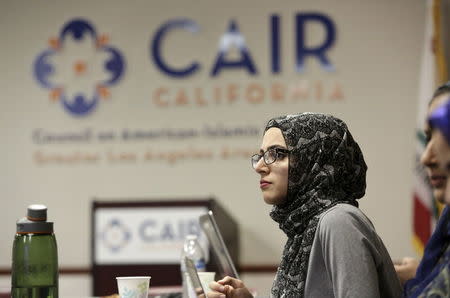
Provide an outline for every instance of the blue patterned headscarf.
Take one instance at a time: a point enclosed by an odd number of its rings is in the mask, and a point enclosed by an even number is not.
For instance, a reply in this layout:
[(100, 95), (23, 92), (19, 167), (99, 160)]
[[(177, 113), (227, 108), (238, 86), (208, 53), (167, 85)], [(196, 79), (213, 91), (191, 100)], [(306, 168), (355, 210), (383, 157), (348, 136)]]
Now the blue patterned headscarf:
[[(449, 274), (450, 264), (450, 208), (448, 205), (442, 213), (435, 230), (432, 235), (425, 249), (423, 258), (417, 270), (415, 278), (408, 281), (405, 285), (405, 289), (404, 293), (406, 297), (419, 297), (423, 296), (428, 297), (447, 297), (450, 293), (450, 278)], [(441, 274), (443, 278), (438, 278)]]
[(446, 102), (435, 109), (431, 114), (428, 120), (430, 124), (431, 127), (439, 129), (445, 137), (448, 143), (450, 144), (450, 100), (447, 100)]
[(358, 206), (357, 200), (365, 194), (367, 167), (360, 149), (343, 121), (330, 115), (311, 113), (295, 114), (272, 119), (268, 122), (265, 131), (273, 127), (279, 128), (283, 134), (289, 153), (288, 188), (286, 203), (274, 206), (270, 215), (278, 224), (288, 237), (284, 250), (281, 262), (272, 289), (272, 295), (276, 297), (303, 297), (309, 257), (320, 214), (339, 203), (346, 203)]

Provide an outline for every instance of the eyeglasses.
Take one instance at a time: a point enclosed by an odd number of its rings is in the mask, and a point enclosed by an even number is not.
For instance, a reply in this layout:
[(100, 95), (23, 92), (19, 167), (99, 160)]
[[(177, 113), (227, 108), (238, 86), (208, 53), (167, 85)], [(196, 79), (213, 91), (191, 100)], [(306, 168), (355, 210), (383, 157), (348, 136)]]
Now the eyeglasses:
[(284, 158), (290, 152), (288, 149), (282, 148), (271, 148), (260, 154), (256, 154), (251, 157), (251, 163), (253, 168), (256, 169), (256, 167), (261, 158), (263, 158), (264, 163), (267, 165), (274, 163), (277, 160)]

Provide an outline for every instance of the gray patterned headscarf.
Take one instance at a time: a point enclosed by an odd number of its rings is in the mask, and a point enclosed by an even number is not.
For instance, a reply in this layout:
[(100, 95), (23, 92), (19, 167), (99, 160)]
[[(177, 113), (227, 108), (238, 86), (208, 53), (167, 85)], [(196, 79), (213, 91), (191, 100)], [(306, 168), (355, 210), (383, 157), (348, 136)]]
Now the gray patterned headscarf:
[(272, 295), (276, 297), (303, 297), (309, 257), (317, 226), (321, 213), (339, 203), (346, 203), (358, 206), (357, 200), (365, 194), (367, 168), (361, 150), (353, 138), (344, 122), (330, 115), (311, 113), (305, 113), (297, 115), (289, 115), (271, 119), (264, 130), (277, 126), (282, 132), (289, 152), (288, 188), (286, 201), (281, 205), (274, 206), (270, 214), (273, 219), (286, 234), (288, 238), (272, 289)]

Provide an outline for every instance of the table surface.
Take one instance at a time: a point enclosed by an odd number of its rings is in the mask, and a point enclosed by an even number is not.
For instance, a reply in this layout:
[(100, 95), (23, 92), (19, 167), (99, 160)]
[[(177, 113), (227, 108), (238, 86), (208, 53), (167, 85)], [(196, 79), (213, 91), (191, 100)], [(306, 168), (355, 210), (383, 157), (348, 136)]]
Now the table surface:
[[(168, 297), (168, 294), (175, 293), (181, 293), (183, 287), (179, 286), (167, 286), (165, 287), (150, 287), (149, 290), (149, 298), (166, 297)], [(93, 297), (95, 296), (77, 296), (75, 293), (72, 297), (72, 295), (65, 298), (105, 298), (103, 297), (112, 298), (120, 298), (117, 294), (109, 296)], [(10, 293), (10, 289), (1, 288), (0, 291), (0, 298), (9, 298), (11, 297)]]

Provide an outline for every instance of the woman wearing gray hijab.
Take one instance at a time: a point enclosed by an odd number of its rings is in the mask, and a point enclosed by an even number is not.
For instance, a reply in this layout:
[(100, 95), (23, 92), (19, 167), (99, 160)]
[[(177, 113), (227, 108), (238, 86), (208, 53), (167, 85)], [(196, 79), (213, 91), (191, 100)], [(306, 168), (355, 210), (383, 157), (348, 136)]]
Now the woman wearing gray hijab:
[[(367, 167), (361, 151), (344, 122), (330, 115), (311, 113), (296, 114), (271, 119), (266, 126), (260, 153), (252, 156), (252, 166), (260, 176), (260, 186), (265, 202), (274, 206), (270, 215), (288, 237), (271, 292), (272, 297), (402, 297), (402, 291), (391, 260), (387, 251), (369, 219), (359, 210), (357, 200), (365, 195)], [(228, 277), (210, 285), (214, 291), (209, 293), (208, 297), (252, 297), (242, 281)]]

